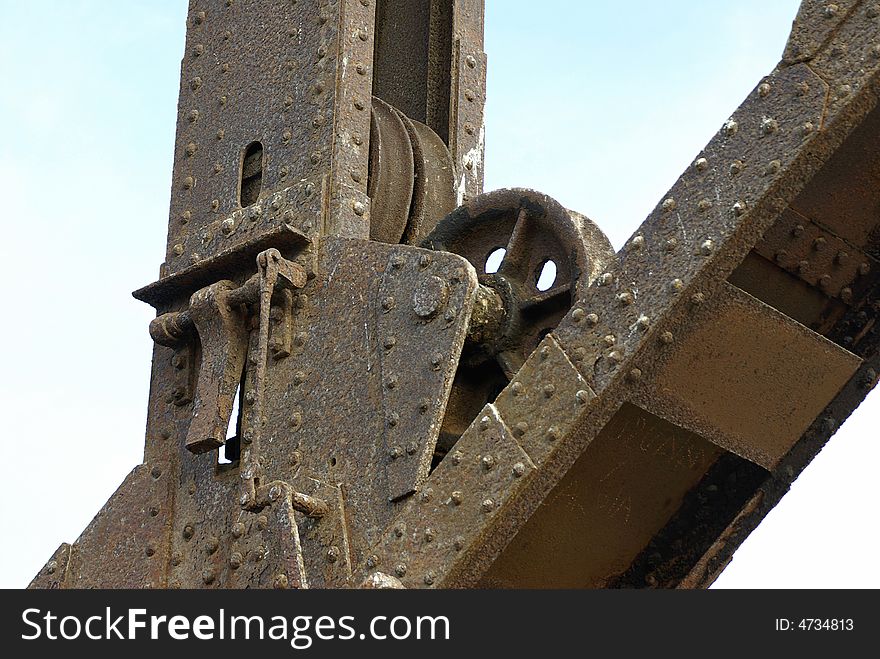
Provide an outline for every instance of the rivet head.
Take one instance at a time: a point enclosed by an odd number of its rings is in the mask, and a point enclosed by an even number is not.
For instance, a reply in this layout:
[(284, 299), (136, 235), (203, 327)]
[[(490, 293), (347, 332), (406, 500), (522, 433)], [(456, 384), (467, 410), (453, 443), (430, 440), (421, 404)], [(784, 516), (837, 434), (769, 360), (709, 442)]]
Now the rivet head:
[(151, 543), (146, 546), (145, 550), (145, 554), (147, 557), (151, 557), (155, 555), (156, 551), (155, 546)]
[(684, 285), (681, 279), (675, 278), (670, 283), (670, 289), (675, 292), (679, 292), (683, 289)]
[[(585, 404), (589, 402), (591, 397), (588, 391), (584, 390), (579, 390), (576, 394), (576, 400), (581, 404)], [(614, 354), (616, 353), (611, 353)]]
[(630, 243), (630, 248), (634, 250), (639, 250), (643, 248), (645, 244), (645, 238), (641, 235), (636, 235)]
[(461, 464), (463, 458), (463, 454), (459, 451), (454, 452), (451, 457), (452, 464), (456, 466)]
[(477, 63), (476, 60), (472, 55), (468, 55), (465, 60), (468, 67), (471, 68), (475, 68)]
[(396, 337), (390, 336), (385, 338), (383, 345), (386, 350), (392, 350), (396, 344)]
[(371, 569), (375, 568), (378, 564), (378, 556), (373, 554), (368, 557), (366, 561), (367, 567)]
[(214, 570), (210, 568), (206, 568), (202, 573), (202, 579), (205, 584), (208, 585), (212, 584), (216, 578), (216, 574)]
[[(425, 320), (433, 318), (447, 303), (449, 295), (449, 287), (444, 280), (436, 276), (429, 276), (419, 283), (413, 294), (412, 307), (416, 316)], [(446, 321), (453, 321), (455, 317), (453, 313)]]
[(732, 211), (735, 216), (739, 216), (743, 215), (746, 211), (746, 204), (738, 200), (732, 207)]
[(156, 480), (160, 478), (162, 474), (162, 471), (160, 467), (156, 466), (154, 466), (151, 470), (151, 474), (152, 478)]
[(698, 211), (702, 213), (706, 212), (712, 208), (712, 202), (708, 199), (703, 199), (698, 202)]
[(489, 416), (483, 416), (479, 422), (479, 427), (481, 431), (485, 431), (489, 429), (490, 425), (490, 421), (491, 421)]
[(612, 334), (608, 334), (610, 335), (606, 335), (603, 339), (603, 343), (608, 347), (613, 347), (616, 343), (616, 337)]
[(241, 553), (236, 551), (231, 554), (228, 560), (229, 567), (234, 570), (240, 568), (243, 562), (243, 557)]
[(465, 544), (465, 539), (461, 536), (457, 536), (453, 543), (454, 548), (456, 551), (460, 551), (464, 548)]
[(694, 162), (694, 166), (697, 171), (702, 172), (706, 171), (708, 168), (708, 161), (705, 157), (701, 157)]
[(425, 542), (431, 543), (436, 537), (434, 530), (429, 527), (425, 529), (424, 536)]
[(355, 201), (352, 206), (354, 213), (359, 216), (363, 216), (366, 212), (366, 208), (364, 204), (359, 201)]
[(277, 485), (273, 485), (270, 489), (268, 494), (270, 501), (276, 501), (281, 498), (282, 491), (281, 487)]
[(290, 427), (295, 430), (300, 428), (303, 420), (302, 413), (298, 411), (294, 411), (291, 415), (289, 423)]
[(674, 341), (674, 334), (670, 331), (665, 331), (660, 335), (659, 339), (661, 343), (665, 345), (671, 345)]
[(403, 537), (405, 530), (403, 526), (399, 524), (395, 526), (394, 531), (394, 535), (399, 538)]
[(637, 323), (638, 328), (643, 331), (647, 330), (650, 326), (650, 321), (649, 317), (643, 315), (638, 318)]
[(231, 532), (233, 537), (237, 539), (243, 536), (245, 532), (245, 526), (242, 522), (237, 522), (232, 528)]
[(326, 553), (326, 557), (327, 561), (331, 563), (335, 563), (339, 559), (340, 555), (340, 551), (338, 547), (334, 545), (334, 546), (329, 547)]
[[(547, 439), (552, 442), (556, 441), (559, 437), (559, 431), (558, 427), (554, 426), (550, 426), (547, 430), (545, 434)], [(583, 402), (579, 398), (579, 402)]]
[(185, 525), (182, 533), (184, 540), (191, 540), (194, 535), (194, 527), (191, 525)]
[(395, 568), (395, 573), (398, 577), (402, 577), (401, 578), (405, 576), (407, 572), (407, 567), (406, 565), (401, 563), (402, 564), (398, 564)]
[(614, 363), (618, 363), (622, 362), (624, 358), (623, 354), (619, 351), (616, 350), (609, 353), (608, 357), (610, 361)]
[(853, 293), (852, 289), (848, 287), (844, 287), (840, 292), (840, 297), (843, 302), (848, 303), (852, 301), (853, 297)]
[(519, 437), (523, 436), (529, 431), (529, 427), (528, 423), (523, 421), (516, 424), (514, 428), (514, 434)]
[(433, 370), (439, 370), (441, 365), (443, 361), (443, 357), (442, 353), (434, 353), (431, 357), (430, 362)]
[(522, 477), (525, 473), (526, 469), (524, 463), (520, 462), (516, 462), (512, 468), (512, 472), (513, 476), (517, 478)]
[(642, 371), (637, 368), (633, 368), (627, 375), (627, 380), (631, 382), (636, 382), (642, 379)]
[(491, 455), (487, 455), (482, 458), (481, 463), (484, 469), (488, 471), (492, 469), (495, 465), (495, 458)]
[(731, 118), (724, 125), (723, 129), (727, 136), (731, 137), (737, 134), (739, 128), (738, 124), (735, 120)]
[(481, 504), (481, 509), (483, 513), (488, 513), (495, 509), (495, 502), (490, 498), (486, 498)]
[(744, 167), (744, 163), (740, 160), (734, 160), (731, 164), (729, 170), (730, 174), (733, 176), (739, 175), (743, 171)]
[(276, 589), (286, 589), (289, 583), (287, 575), (282, 573), (275, 576), (273, 583), (273, 587)]
[(768, 175), (773, 175), (777, 173), (781, 170), (781, 161), (777, 160), (771, 160), (768, 164), (764, 172)]
[(668, 198), (663, 201), (661, 206), (663, 211), (669, 212), (673, 211), (676, 207), (676, 201), (672, 198)]
[(830, 4), (825, 7), (824, 12), (825, 17), (830, 19), (836, 17), (839, 11), (839, 6), (836, 4)]
[(174, 255), (179, 256), (183, 255), (185, 249), (183, 245), (178, 243), (179, 244), (175, 244), (172, 248), (172, 251)]
[(219, 548), (219, 540), (216, 536), (212, 536), (207, 540), (206, 547), (209, 554), (214, 554)]
[(591, 313), (586, 316), (586, 321), (589, 326), (594, 327), (598, 324), (599, 318), (597, 314)]
[(634, 301), (634, 297), (632, 293), (627, 291), (622, 293), (618, 294), (617, 299), (620, 304), (626, 306), (632, 305)]
[(575, 308), (572, 312), (572, 320), (577, 323), (579, 323), (583, 321), (586, 315), (586, 313), (583, 309), (579, 308)]
[(389, 311), (394, 308), (395, 304), (394, 297), (388, 296), (382, 300), (382, 307), (384, 311)]
[(221, 230), (223, 234), (228, 236), (234, 232), (235, 228), (235, 220), (231, 218), (226, 218), (221, 224)]
[(389, 453), (391, 460), (397, 460), (402, 456), (403, 452), (400, 446), (392, 447)]
[(613, 274), (609, 273), (604, 273), (597, 279), (599, 286), (610, 286), (614, 282), (614, 278)]
[(456, 506), (460, 505), (463, 501), (463, 494), (459, 491), (452, 491), (450, 498), (451, 502)]
[(523, 392), (524, 388), (521, 382), (515, 381), (511, 386), (511, 391), (514, 396), (520, 396)]
[(705, 300), (705, 294), (699, 292), (692, 295), (690, 300), (692, 305), (697, 306), (702, 305)]
[(765, 97), (769, 95), (771, 91), (771, 85), (765, 82), (760, 84), (758, 88), (759, 95), (762, 97)]
[(543, 388), (543, 393), (546, 398), (551, 398), (554, 394), (556, 389), (554, 385), (547, 383)]
[(765, 135), (769, 135), (775, 133), (779, 130), (779, 126), (778, 121), (772, 118), (764, 117), (761, 124), (761, 132)]

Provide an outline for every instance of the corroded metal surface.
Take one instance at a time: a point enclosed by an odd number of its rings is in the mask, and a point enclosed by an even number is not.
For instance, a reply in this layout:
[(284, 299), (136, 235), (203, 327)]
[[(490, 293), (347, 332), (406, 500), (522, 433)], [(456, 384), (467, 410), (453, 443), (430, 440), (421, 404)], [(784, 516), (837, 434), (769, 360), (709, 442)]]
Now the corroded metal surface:
[[(193, 0), (188, 20), (167, 256), (159, 281), (135, 293), (158, 310), (144, 459), (75, 543), (61, 545), (31, 587), (705, 587), (878, 379), (880, 155), (880, 11), (873, 2), (803, 3), (782, 60), (723, 126), (617, 255), (593, 222), (536, 192), (512, 189), (481, 195), (485, 58), (481, 1), (249, 0), (221, 5)], [(504, 248), (498, 272), (488, 272), (489, 255)], [(236, 389), (241, 413), (229, 419)], [(552, 261), (552, 282), (540, 283)]]

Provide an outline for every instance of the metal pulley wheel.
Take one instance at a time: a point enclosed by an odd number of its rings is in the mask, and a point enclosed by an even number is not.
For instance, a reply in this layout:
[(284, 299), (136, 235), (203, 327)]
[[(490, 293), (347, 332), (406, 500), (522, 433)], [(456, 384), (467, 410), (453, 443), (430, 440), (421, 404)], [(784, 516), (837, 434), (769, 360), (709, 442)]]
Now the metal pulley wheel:
[(440, 137), (427, 125), (410, 119), (400, 111), (375, 96), (372, 101), (368, 194), (371, 200), (370, 238), (379, 242), (417, 244), (432, 230), (436, 223), (456, 206), (454, 166), (449, 150)]
[(448, 406), (441, 442), (451, 445), (487, 402), (491, 402), (519, 369), (544, 336), (554, 329), (614, 253), (609, 241), (588, 218), (569, 211), (547, 195), (527, 189), (506, 189), (479, 195), (446, 216), (422, 242), (423, 247), (455, 253), (466, 258), (477, 271), (481, 286), (473, 313), (468, 344), (462, 357)]

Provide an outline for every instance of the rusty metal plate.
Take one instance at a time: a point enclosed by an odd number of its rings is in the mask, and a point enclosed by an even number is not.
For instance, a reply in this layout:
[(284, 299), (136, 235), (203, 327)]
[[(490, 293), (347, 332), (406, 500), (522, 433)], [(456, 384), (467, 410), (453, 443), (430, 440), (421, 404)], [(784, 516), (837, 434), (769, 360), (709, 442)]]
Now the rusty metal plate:
[(822, 291), (825, 295), (839, 299), (845, 304), (863, 298), (873, 279), (866, 276), (877, 265), (876, 261), (853, 245), (788, 208), (765, 234), (764, 239), (754, 248), (757, 253), (774, 262), (781, 268)]
[(294, 304), (294, 339), (290, 357), (269, 363), (261, 462), (266, 480), (289, 480), (298, 469), (325, 483), (345, 483), (345, 507), (354, 507), (359, 513), (348, 517), (352, 554), (356, 560), (381, 533), (396, 510), (392, 500), (412, 491), (427, 472), (462, 343), (476, 284), (476, 273), (462, 257), (409, 247), (354, 240), (328, 239), (322, 242), (317, 276), (297, 295)]
[(222, 586), (233, 588), (301, 588), (307, 585), (302, 551), (295, 514), (288, 494), (258, 512), (240, 511), (231, 528), (231, 538), (227, 562), (227, 576)]
[(783, 62), (790, 63), (802, 62), (811, 59), (833, 35), (847, 17), (851, 10), (861, 4), (863, 0), (846, 0), (830, 3), (825, 0), (802, 0), (793, 28), (783, 55)]
[(483, 192), (485, 135), (484, 118), (487, 60), (483, 47), (483, 23), (484, 9), (482, 0), (457, 0), (453, 6), (453, 34), (455, 39), (452, 54), (452, 79), (449, 144), (457, 170), (457, 192), (459, 204)]
[[(440, 431), (442, 416), (450, 392), (465, 339), (477, 283), (475, 273), (461, 259), (402, 246), (391, 251), (379, 289), (378, 299), (381, 310), (378, 321), (378, 330), (383, 342), (381, 355), (382, 401), (385, 420), (385, 444), (389, 460), (386, 465), (390, 500), (397, 500), (415, 491), (427, 475)], [(419, 357), (431, 368), (413, 368)]]
[(673, 331), (684, 338), (668, 350), (666, 358), (656, 371), (647, 373), (646, 387), (633, 397), (653, 413), (698, 433), (723, 447), (770, 470), (789, 450), (861, 365), (860, 359), (728, 283), (683, 325)]
[(140, 465), (132, 471), (76, 541), (71, 549), (64, 588), (162, 588), (166, 586), (166, 571), (170, 549), (170, 534), (173, 515), (173, 477), (166, 461)]
[(62, 543), (45, 565), (29, 584), (28, 589), (58, 589), (63, 588), (65, 583), (71, 548), (68, 543)]
[(540, 466), (559, 441), (569, 433), (583, 408), (596, 396), (551, 336), (547, 336), (517, 373), (514, 379), (497, 397), (495, 405), (504, 421), (533, 462)]
[(477, 544), (492, 534), (493, 523), (502, 513), (513, 493), (519, 489), (534, 469), (534, 465), (499, 417), (494, 407), (490, 405), (483, 410), (482, 421), (475, 422), (463, 435), (452, 452), (428, 478), (419, 494), (407, 501), (374, 550), (352, 579), (357, 585), (375, 571), (396, 577), (405, 587), (451, 587), (461, 575)]

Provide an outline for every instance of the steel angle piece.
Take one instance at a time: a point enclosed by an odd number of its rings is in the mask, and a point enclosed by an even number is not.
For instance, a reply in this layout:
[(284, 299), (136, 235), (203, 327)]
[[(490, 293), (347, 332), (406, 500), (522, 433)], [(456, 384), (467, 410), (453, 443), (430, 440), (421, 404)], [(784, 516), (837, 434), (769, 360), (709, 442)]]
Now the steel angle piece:
[(391, 250), (378, 292), (378, 329), (380, 337), (386, 337), (381, 353), (382, 399), (387, 455), (386, 468), (390, 500), (397, 500), (415, 491), (428, 474), (446, 406), (466, 336), (477, 287), (476, 273), (465, 259), (454, 254), (437, 252), (401, 245)]
[(371, 574), (377, 571), (395, 577), (407, 588), (452, 587), (469, 578), (471, 563), (485, 561), (486, 555), (475, 550), (492, 537), (495, 523), (502, 519), (509, 502), (528, 480), (536, 468), (501, 420), (495, 407), (487, 404), (480, 416), (469, 428), (423, 484), (419, 493), (407, 501), (366, 560), (353, 577), (353, 583), (360, 584)]
[(862, 362), (859, 358), (732, 285), (727, 284), (674, 332), (682, 339), (669, 349), (633, 400), (653, 413), (712, 441), (718, 445), (767, 469), (773, 469), (856, 372)]
[(570, 431), (596, 395), (562, 350), (552, 335), (548, 335), (526, 361), (513, 380), (499, 395), (495, 403), (501, 418), (536, 465), (542, 464), (548, 455)]

